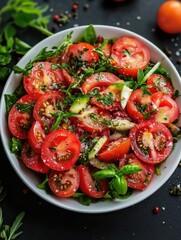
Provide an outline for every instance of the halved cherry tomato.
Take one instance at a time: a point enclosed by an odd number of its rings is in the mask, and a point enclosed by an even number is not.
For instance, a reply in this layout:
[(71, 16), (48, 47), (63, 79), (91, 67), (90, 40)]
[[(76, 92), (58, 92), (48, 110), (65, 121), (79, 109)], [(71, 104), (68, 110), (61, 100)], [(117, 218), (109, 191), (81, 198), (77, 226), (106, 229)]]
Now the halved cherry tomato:
[(78, 159), (80, 154), (81, 144), (79, 140), (74, 133), (62, 129), (58, 129), (58, 130), (53, 131), (46, 136), (42, 145), (41, 154), (42, 159), (45, 164), (49, 167), (54, 170), (60, 171), (64, 171), (70, 169), (75, 163)]
[(157, 23), (161, 30), (162, 30), (167, 33), (172, 34), (180, 33), (181, 31), (181, 2), (176, 0), (171, 0), (173, 1), (167, 1), (160, 5), (159, 9), (158, 7), (157, 18)]
[(32, 125), (32, 126), (29, 131), (28, 133), (28, 137), (29, 143), (33, 150), (38, 153), (41, 153), (41, 147), (45, 137), (45, 132), (41, 125), (38, 121), (35, 121)]
[(123, 82), (123, 80), (122, 80), (115, 75), (111, 73), (107, 72), (102, 72), (94, 74), (87, 78), (86, 79), (82, 85), (82, 90), (84, 94), (86, 94), (92, 90), (92, 89), (96, 88), (107, 87), (112, 84), (119, 82)]
[(50, 169), (49, 168), (48, 166), (44, 164), (41, 158), (41, 155), (35, 152), (30, 146), (28, 142), (29, 141), (26, 141), (23, 146), (21, 152), (21, 157), (24, 164), (29, 168), (37, 172), (44, 173), (48, 173)]
[(68, 59), (69, 57), (69, 62), (73, 61), (73, 58), (76, 57), (80, 60), (84, 62), (87, 62), (88, 64), (89, 65), (95, 62), (99, 59), (99, 57), (98, 53), (94, 52), (94, 46), (88, 43), (81, 42), (79, 43), (73, 44), (69, 46), (67, 53)]
[(162, 97), (159, 105), (158, 110), (154, 118), (155, 118), (156, 121), (167, 124), (173, 122), (179, 118), (179, 109), (177, 103), (168, 95), (163, 95), (163, 97)]
[(145, 44), (136, 38), (131, 36), (124, 36), (116, 40), (112, 47), (112, 52), (111, 56), (113, 60), (112, 64), (119, 68), (115, 70), (122, 74), (135, 77), (137, 76), (138, 69), (144, 69), (149, 62), (150, 60), (150, 54), (149, 50)]
[(21, 107), (17, 104), (22, 104), (22, 106), (26, 104), (28, 109), (28, 105), (31, 112), (31, 104), (35, 103), (31, 96), (27, 95), (25, 95), (17, 101), (12, 107), (9, 113), (8, 118), (8, 125), (9, 129), (13, 136), (14, 136), (20, 139), (26, 139), (28, 136), (28, 132), (30, 128), (33, 121), (33, 119), (30, 113), (25, 111), (21, 110)]
[(77, 116), (78, 124), (87, 131), (92, 133), (95, 132), (101, 132), (105, 129), (106, 129), (108, 125), (107, 123), (111, 118), (110, 112), (107, 111), (102, 109), (95, 106), (88, 106), (81, 114)]
[(65, 79), (68, 85), (72, 84), (76, 82), (76, 78), (75, 78), (69, 74), (69, 70), (68, 69), (64, 70), (66, 69), (62, 69), (62, 72)]
[(120, 99), (120, 93), (115, 91), (108, 88), (104, 90), (99, 92), (96, 96), (92, 97), (90, 101), (91, 103), (92, 104), (97, 106), (103, 109), (112, 111), (117, 110), (121, 108)]
[(37, 62), (39, 63), (35, 63), (33, 68), (28, 76), (24, 76), (24, 80), (23, 81), (24, 87), (28, 94), (32, 96), (35, 100), (46, 92), (61, 89), (62, 85), (65, 86), (66, 84), (61, 69), (54, 69), (54, 63), (46, 62)]
[(71, 197), (77, 190), (79, 186), (80, 180), (79, 175), (76, 169), (72, 168), (70, 169), (62, 172), (56, 171), (51, 171), (48, 177), (48, 183), (50, 187), (50, 188), (54, 194), (60, 197), (66, 198), (67, 197)]
[(95, 182), (92, 177), (87, 166), (85, 165), (80, 165), (76, 168), (79, 173), (80, 179), (80, 189), (83, 193), (92, 198), (103, 198), (106, 193), (108, 190), (108, 183), (106, 179), (102, 179)]
[(56, 118), (56, 113), (61, 110), (61, 103), (63, 99), (63, 95), (61, 92), (57, 91), (52, 91), (46, 93), (37, 99), (33, 111), (33, 115), (36, 121), (39, 121), (44, 129), (49, 130), (53, 123), (55, 122)]
[(99, 153), (98, 158), (101, 160), (109, 162), (114, 160), (118, 160), (123, 157), (123, 156), (129, 152), (131, 145), (131, 141), (129, 137), (123, 137), (111, 142), (110, 142), (105, 150)]
[(149, 185), (153, 178), (154, 174), (154, 166), (150, 164), (147, 164), (143, 162), (133, 153), (129, 154), (127, 154), (124, 158), (120, 160), (119, 165), (120, 168), (127, 164), (135, 164), (141, 167), (143, 169), (137, 173), (128, 175), (125, 175), (125, 177), (127, 181), (129, 187), (134, 189), (143, 190)]
[(171, 152), (173, 148), (173, 140), (171, 132), (169, 130), (164, 124), (156, 122), (153, 120), (148, 120), (135, 125), (130, 131), (129, 136), (131, 140), (131, 146), (137, 157), (141, 159), (143, 161), (150, 164), (155, 164), (159, 163), (163, 161), (168, 157)]
[(129, 99), (127, 104), (126, 109), (129, 115), (130, 116), (137, 121), (145, 119), (148, 119), (154, 116), (157, 111), (161, 101), (163, 94), (162, 92), (158, 92), (154, 93), (151, 95), (145, 95), (141, 89), (135, 89), (137, 90), (133, 91)]
[(171, 97), (172, 97), (174, 90), (174, 89), (171, 82), (170, 83), (169, 79), (164, 76), (160, 74), (152, 74), (148, 79), (146, 85), (147, 83), (148, 89), (151, 93), (154, 93), (158, 91), (162, 91), (165, 94), (170, 96)]

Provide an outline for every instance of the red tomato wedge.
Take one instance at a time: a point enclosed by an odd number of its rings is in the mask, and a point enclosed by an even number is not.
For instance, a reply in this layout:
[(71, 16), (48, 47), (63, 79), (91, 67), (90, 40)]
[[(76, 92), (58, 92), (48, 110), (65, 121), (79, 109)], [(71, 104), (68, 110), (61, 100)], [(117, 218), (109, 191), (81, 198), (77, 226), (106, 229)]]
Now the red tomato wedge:
[(129, 154), (127, 154), (124, 158), (120, 160), (119, 165), (120, 168), (127, 164), (135, 164), (141, 167), (142, 170), (137, 173), (128, 175), (125, 175), (125, 177), (127, 181), (129, 187), (134, 189), (143, 190), (149, 185), (153, 178), (154, 174), (154, 165), (148, 164), (147, 164), (142, 161), (133, 153)]
[(79, 157), (81, 146), (79, 139), (77, 138), (75, 134), (66, 130), (60, 129), (59, 129), (50, 133), (46, 136), (42, 145), (41, 154), (42, 159), (45, 164), (50, 168), (54, 170), (60, 171), (64, 171), (70, 169), (75, 164)]
[(79, 173), (80, 179), (80, 188), (83, 193), (90, 197), (95, 198), (103, 198), (106, 193), (108, 190), (108, 183), (106, 179), (102, 179), (95, 183), (91, 175), (87, 166), (85, 165), (80, 165), (76, 168)]
[(24, 77), (23, 81), (24, 87), (28, 94), (32, 96), (35, 100), (36, 99), (41, 96), (46, 92), (61, 89), (61, 87), (66, 85), (61, 69), (53, 69), (55, 68), (55, 64), (54, 63), (46, 62), (39, 62), (35, 63), (29, 75), (25, 76)]
[[(98, 53), (94, 52), (94, 46), (88, 43), (81, 42), (79, 43), (73, 44), (69, 46), (67, 54), (68, 58), (69, 56), (69, 61), (71, 61), (71, 58), (75, 58), (75, 57), (84, 62), (87, 62), (88, 64), (89, 65), (95, 62), (99, 59), (99, 57)], [(72, 60), (73, 62), (73, 59)]]
[(149, 49), (145, 46), (143, 42), (142, 42), (136, 38), (131, 36), (123, 36), (116, 40), (112, 47), (112, 52), (111, 56), (113, 59), (112, 63), (117, 67), (117, 71), (121, 74), (122, 74), (135, 77), (137, 76), (138, 69), (144, 69), (149, 62), (150, 60), (150, 54)]
[(48, 183), (53, 193), (59, 197), (65, 198), (67, 197), (71, 197), (77, 190), (79, 186), (80, 180), (79, 175), (76, 169), (72, 168), (71, 168), (68, 170), (63, 172), (55, 171), (51, 171), (48, 177)]
[(87, 131), (93, 133), (99, 133), (106, 129), (107, 127), (107, 126), (106, 122), (109, 121), (111, 116), (109, 112), (95, 106), (88, 106), (77, 118), (79, 126), (86, 130)]
[(118, 160), (123, 157), (123, 156), (129, 152), (131, 146), (131, 142), (130, 138), (124, 137), (125, 138), (120, 138), (114, 141), (109, 143), (106, 149), (99, 154), (98, 157), (101, 160), (109, 162), (114, 160)]
[(150, 164), (155, 164), (159, 163), (163, 161), (168, 157), (171, 152), (173, 148), (173, 139), (172, 135), (170, 131), (164, 124), (156, 122), (153, 120), (148, 120), (135, 125), (130, 131), (129, 136), (131, 140), (131, 146), (133, 150), (137, 157), (141, 159), (143, 161)]
[(28, 142), (29, 141), (25, 142), (22, 148), (21, 153), (21, 157), (23, 162), (26, 166), (32, 170), (36, 171), (37, 172), (44, 173), (48, 173), (50, 169), (49, 168), (48, 166), (44, 164), (41, 158), (41, 155), (35, 152), (30, 146)]
[(34, 107), (33, 114), (35, 120), (40, 122), (42, 127), (47, 130), (49, 130), (51, 126), (52, 126), (56, 119), (56, 114), (59, 110), (60, 112), (61, 107), (60, 105), (63, 99), (63, 95), (61, 92), (57, 91), (52, 91), (46, 93), (37, 99), (37, 100)]
[(40, 123), (41, 122), (35, 121), (32, 125), (32, 126), (29, 131), (28, 133), (28, 137), (29, 143), (33, 150), (38, 153), (41, 153), (41, 147), (45, 137), (45, 132)]
[[(8, 118), (8, 127), (12, 135), (20, 139), (26, 139), (28, 136), (28, 132), (30, 128), (33, 121), (33, 119), (30, 113), (32, 108), (31, 105), (34, 104), (34, 101), (31, 96), (27, 95), (25, 95), (17, 101), (12, 107), (9, 113)], [(24, 105), (28, 106), (24, 108), (31, 110), (30, 111), (30, 112), (26, 110), (26, 111), (21, 110), (21, 106), (26, 106)]]
[(154, 93), (158, 91), (162, 91), (165, 94), (170, 96), (171, 98), (173, 95), (174, 89), (170, 80), (164, 76), (160, 74), (152, 74), (148, 79), (146, 83), (148, 87), (148, 90), (152, 93)]
[(102, 72), (91, 75), (90, 77), (86, 78), (85, 82), (82, 85), (82, 90), (84, 94), (86, 94), (92, 90), (92, 89), (96, 88), (107, 87), (112, 84), (119, 82), (123, 82), (123, 80), (122, 80), (115, 75), (111, 73), (107, 72)]

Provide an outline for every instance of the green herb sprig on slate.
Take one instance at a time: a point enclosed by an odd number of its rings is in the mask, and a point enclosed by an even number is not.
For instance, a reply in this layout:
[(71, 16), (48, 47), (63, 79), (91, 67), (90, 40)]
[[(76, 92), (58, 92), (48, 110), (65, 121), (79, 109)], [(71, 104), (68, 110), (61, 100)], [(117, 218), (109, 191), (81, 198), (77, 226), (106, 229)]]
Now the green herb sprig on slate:
[[(3, 224), (4, 219), (3, 218), (3, 214), (1, 206), (0, 209), (0, 239), (9, 240), (13, 240), (17, 238), (21, 233), (22, 235), (22, 231), (19, 231), (20, 226), (21, 228), (23, 217), (24, 219), (25, 213), (26, 212), (23, 212), (19, 213), (13, 222), (12, 226), (5, 224)], [(7, 193), (4, 189), (4, 188), (1, 181), (0, 182), (0, 203), (4, 199)]]
[(49, 9), (47, 4), (42, 5), (38, 5), (35, 1), (31, 0), (8, 0), (6, 4), (0, 11), (0, 23), (1, 27), (0, 38), (0, 80), (5, 80), (9, 74), (11, 70), (9, 66), (11, 62), (13, 53), (24, 55), (32, 47), (22, 40), (17, 37), (21, 30), (21, 29), (30, 27), (35, 29), (39, 31), (43, 34), (47, 36), (53, 35), (48, 29), (47, 26), (50, 20), (50, 16), (44, 16), (44, 13)]

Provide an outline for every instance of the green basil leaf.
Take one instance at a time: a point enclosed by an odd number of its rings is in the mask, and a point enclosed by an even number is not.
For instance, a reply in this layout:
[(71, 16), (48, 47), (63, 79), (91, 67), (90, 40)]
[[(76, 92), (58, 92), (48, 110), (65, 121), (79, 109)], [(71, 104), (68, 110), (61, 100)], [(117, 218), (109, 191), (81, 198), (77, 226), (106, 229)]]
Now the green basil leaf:
[(112, 189), (115, 190), (118, 195), (125, 195), (127, 191), (128, 187), (127, 182), (124, 176), (119, 177), (119, 176), (116, 175), (111, 181), (110, 184)]
[(93, 174), (92, 176), (97, 179), (112, 178), (115, 176), (115, 171), (113, 170), (108, 169), (105, 169), (98, 171)]
[(94, 44), (95, 43), (97, 39), (94, 27), (92, 26), (94, 25), (89, 25), (75, 41), (74, 41), (75, 43), (80, 42), (87, 42), (91, 44)]
[(140, 165), (132, 164), (126, 164), (128, 165), (124, 165), (119, 171), (119, 173), (124, 174), (122, 175), (133, 174), (137, 173), (142, 170), (141, 166)]

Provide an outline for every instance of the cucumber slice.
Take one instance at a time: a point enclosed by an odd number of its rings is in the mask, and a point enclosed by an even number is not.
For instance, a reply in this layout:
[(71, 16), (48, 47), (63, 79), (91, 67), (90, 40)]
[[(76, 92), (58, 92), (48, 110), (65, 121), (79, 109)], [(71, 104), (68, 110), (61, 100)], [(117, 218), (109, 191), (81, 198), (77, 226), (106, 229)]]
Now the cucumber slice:
[(89, 159), (95, 158), (96, 155), (102, 147), (107, 140), (107, 138), (108, 137), (104, 136), (100, 138), (97, 142), (93, 148), (90, 152), (89, 155)]
[(73, 113), (78, 113), (85, 108), (86, 108), (86, 106), (89, 101), (90, 97), (87, 95), (80, 95), (82, 96), (78, 96), (73, 103), (70, 108), (69, 111)]

